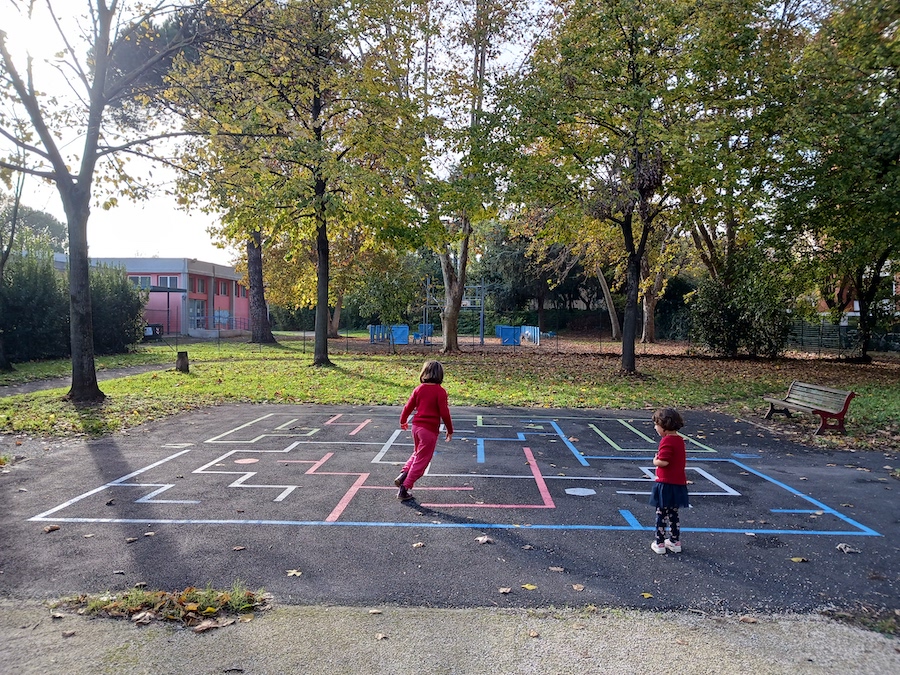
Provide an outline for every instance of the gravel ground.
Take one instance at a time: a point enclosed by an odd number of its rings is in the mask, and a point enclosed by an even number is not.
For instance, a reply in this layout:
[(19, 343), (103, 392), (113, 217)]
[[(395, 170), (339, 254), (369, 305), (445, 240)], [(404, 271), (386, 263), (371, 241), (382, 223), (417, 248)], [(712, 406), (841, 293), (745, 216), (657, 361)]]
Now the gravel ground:
[(159, 623), (141, 626), (110, 619), (91, 619), (69, 613), (53, 619), (46, 603), (0, 601), (0, 672), (22, 674), (181, 673), (192, 674), (245, 673), (258, 675), (296, 673), (332, 674), (397, 672), (402, 673), (526, 674), (629, 673), (645, 672), (791, 674), (900, 674), (900, 642), (816, 616), (718, 617), (678, 613), (651, 613), (628, 610), (554, 610), (440, 609), (385, 607), (377, 609), (321, 606), (281, 606), (258, 615), (252, 620), (199, 634)]

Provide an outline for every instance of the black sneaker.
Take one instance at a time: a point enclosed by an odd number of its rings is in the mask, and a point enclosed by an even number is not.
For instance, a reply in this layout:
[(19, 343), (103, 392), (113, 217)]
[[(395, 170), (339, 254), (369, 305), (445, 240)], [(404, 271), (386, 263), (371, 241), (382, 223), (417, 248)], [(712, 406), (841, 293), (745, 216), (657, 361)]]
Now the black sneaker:
[(394, 479), (394, 483), (396, 487), (401, 487), (407, 478), (408, 472), (403, 471)]
[(397, 495), (397, 499), (401, 501), (407, 501), (413, 499), (413, 497), (404, 486), (401, 485)]

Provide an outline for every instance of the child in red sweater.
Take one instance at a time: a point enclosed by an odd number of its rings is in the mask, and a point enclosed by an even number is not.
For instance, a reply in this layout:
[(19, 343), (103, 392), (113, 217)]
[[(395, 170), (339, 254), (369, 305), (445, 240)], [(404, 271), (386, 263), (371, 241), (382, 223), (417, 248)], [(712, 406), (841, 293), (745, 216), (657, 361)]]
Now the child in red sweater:
[(414, 444), (414, 450), (394, 482), (399, 488), (397, 498), (404, 502), (413, 498), (409, 491), (426, 470), (434, 454), (442, 420), (446, 429), (445, 441), (450, 442), (452, 438), (453, 428), (449, 410), (447, 393), (442, 386), (443, 376), (443, 367), (438, 361), (425, 361), (420, 374), (420, 385), (415, 388), (402, 411), (400, 419), (400, 428), (406, 431), (409, 427), (408, 420), (411, 413), (415, 412), (412, 421), (412, 433)]
[[(661, 438), (653, 463), (656, 468), (656, 481), (651, 493), (650, 504), (656, 507), (656, 536), (650, 547), (655, 553), (664, 554), (667, 550), (676, 553), (681, 552), (679, 512), (679, 507), (689, 507), (686, 473), (686, 450), (684, 440), (677, 431), (685, 425), (681, 415), (673, 408), (664, 408), (656, 411), (652, 418), (657, 432)], [(671, 537), (666, 538), (667, 522)]]

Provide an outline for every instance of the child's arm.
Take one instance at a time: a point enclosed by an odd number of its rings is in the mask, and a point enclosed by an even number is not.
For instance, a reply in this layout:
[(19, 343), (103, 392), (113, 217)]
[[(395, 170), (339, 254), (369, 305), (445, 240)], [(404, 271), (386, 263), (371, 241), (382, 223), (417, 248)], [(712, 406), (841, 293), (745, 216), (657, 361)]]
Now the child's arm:
[(665, 460), (659, 459), (658, 456), (653, 458), (653, 465), (657, 467), (665, 467), (669, 465), (669, 462)]

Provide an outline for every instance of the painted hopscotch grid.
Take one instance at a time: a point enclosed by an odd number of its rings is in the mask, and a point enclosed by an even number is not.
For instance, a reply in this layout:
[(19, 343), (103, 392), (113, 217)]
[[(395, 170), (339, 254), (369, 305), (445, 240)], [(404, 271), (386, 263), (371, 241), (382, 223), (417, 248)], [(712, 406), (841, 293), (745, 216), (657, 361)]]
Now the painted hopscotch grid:
[[(649, 419), (611, 417), (518, 417), (499, 415), (458, 416), (455, 435), (467, 442), (440, 447), (425, 478), (414, 490), (423, 508), (466, 513), (467, 522), (423, 522), (419, 519), (378, 520), (367, 516), (392, 510), (384, 501), (394, 489), (390, 478), (412, 449), (408, 434), (396, 429), (396, 415), (316, 414), (270, 413), (238, 425), (199, 444), (175, 443), (163, 446), (175, 450), (171, 455), (88, 491), (29, 519), (35, 521), (98, 523), (392, 527), (653, 531), (649, 506), (637, 517), (629, 506), (648, 495), (656, 443)], [(764, 512), (786, 524), (764, 528), (730, 527), (706, 516), (702, 508), (693, 508), (688, 518), (702, 526), (684, 526), (683, 531), (751, 534), (871, 536), (882, 535), (820, 501), (746, 464), (751, 453), (728, 459), (698, 439), (687, 435), (692, 505), (702, 507), (704, 499), (742, 498), (734, 479), (751, 480), (775, 496)], [(96, 514), (113, 493), (134, 505), (126, 517), (103, 517)], [(258, 517), (206, 518), (209, 502), (221, 512), (239, 504)], [(390, 422), (391, 431), (385, 440), (364, 440), (380, 434), (374, 422)], [(216, 446), (226, 450), (197, 467), (197, 458)], [(572, 508), (572, 498), (591, 499), (591, 508)], [(195, 479), (176, 482), (158, 477), (161, 472), (170, 478), (173, 472)], [(521, 522), (496, 515), (514, 513)], [(205, 491), (198, 489), (196, 481), (204, 481)], [(837, 527), (818, 527), (827, 521)]]

